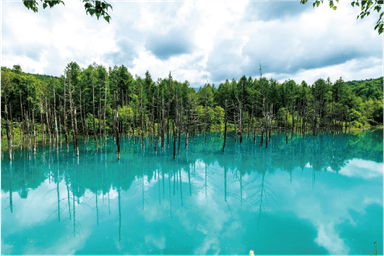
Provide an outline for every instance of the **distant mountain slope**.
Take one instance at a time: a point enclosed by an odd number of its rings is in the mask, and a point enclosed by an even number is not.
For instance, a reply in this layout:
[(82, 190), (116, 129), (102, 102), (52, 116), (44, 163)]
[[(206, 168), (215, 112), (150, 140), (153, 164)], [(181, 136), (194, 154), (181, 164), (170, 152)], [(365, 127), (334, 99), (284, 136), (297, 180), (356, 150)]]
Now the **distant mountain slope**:
[(359, 80), (355, 80), (346, 82), (352, 89), (353, 92), (358, 96), (359, 96), (364, 99), (364, 98), (369, 99), (369, 98), (381, 100), (383, 99), (383, 77), (375, 79)]

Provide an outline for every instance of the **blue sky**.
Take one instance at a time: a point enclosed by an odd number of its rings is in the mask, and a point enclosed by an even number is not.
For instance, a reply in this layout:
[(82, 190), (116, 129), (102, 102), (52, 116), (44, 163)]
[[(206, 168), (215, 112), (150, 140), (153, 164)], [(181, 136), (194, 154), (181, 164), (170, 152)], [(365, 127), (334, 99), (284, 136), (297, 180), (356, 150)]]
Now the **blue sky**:
[(262, 67), (263, 75), (281, 82), (287, 79), (292, 79), (299, 83), (304, 80), (311, 84), (317, 79), (330, 77), (332, 82), (341, 77), (345, 80), (376, 78), (383, 75), (383, 45), (382, 38), (373, 28), (378, 17), (376, 12), (361, 20), (355, 20), (360, 8), (352, 8), (349, 2), (340, 2), (336, 11), (331, 10), (326, 3), (314, 9), (311, 3), (302, 6), (298, 1), (246, 1), (230, 2), (226, 1), (144, 2), (109, 1), (113, 6), (111, 24), (86, 15), (81, 1), (73, 0), (61, 5), (34, 13), (24, 7), (21, 1), (9, 2), (2, 2), (2, 66), (11, 67), (15, 64), (19, 64), (25, 72), (46, 74), (60, 76), (68, 62), (75, 61), (83, 68), (94, 62), (106, 66), (125, 65), (133, 75), (143, 76), (148, 69), (154, 80), (166, 77), (171, 70), (173, 77), (180, 81), (188, 80), (193, 87), (199, 87), (208, 81), (217, 85), (227, 79), (239, 79), (242, 75), (259, 77), (259, 62)]

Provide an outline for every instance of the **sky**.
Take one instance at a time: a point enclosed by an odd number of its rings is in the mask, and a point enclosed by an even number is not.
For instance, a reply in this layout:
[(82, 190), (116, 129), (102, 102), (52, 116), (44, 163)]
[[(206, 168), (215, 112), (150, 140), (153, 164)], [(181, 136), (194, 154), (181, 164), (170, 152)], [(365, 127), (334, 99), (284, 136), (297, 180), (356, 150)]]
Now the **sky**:
[(110, 14), (112, 19), (109, 24), (104, 20), (86, 14), (81, 0), (65, 0), (65, 5), (57, 5), (51, 9), (43, 9), (41, 3), (38, 14), (26, 9), (21, 1), (2, 1), (2, 65), (11, 68), (18, 63), (24, 72), (61, 76), (68, 62), (76, 61), (83, 69), (94, 62), (105, 67), (125, 65), (131, 74), (143, 77), (148, 69), (154, 81), (160, 78), (166, 78), (171, 70), (173, 78), (181, 82), (188, 80), (192, 87), (198, 88), (208, 82), (218, 85), (226, 80), (239, 79), (242, 75), (260, 78), (260, 65), (263, 77), (272, 78), (280, 82), (291, 79), (299, 83), (303, 80), (312, 85), (317, 79), (330, 77), (333, 82), (342, 77), (344, 81), (377, 78), (383, 75), (383, 39), (374, 28), (379, 14), (374, 13), (363, 19), (356, 20), (360, 8), (351, 6), (350, 2), (340, 2), (336, 11), (329, 8), (327, 1), (318, 8), (313, 8), (311, 2), (303, 5), (296, 1), (180, 1), (176, 2), (154, 1), (108, 1), (114, 7)]

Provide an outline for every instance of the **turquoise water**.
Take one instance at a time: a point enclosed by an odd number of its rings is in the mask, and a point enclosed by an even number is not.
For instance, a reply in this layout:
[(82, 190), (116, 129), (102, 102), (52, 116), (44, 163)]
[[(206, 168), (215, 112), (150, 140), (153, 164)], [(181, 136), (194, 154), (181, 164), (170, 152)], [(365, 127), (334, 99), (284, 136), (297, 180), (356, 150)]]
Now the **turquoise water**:
[(248, 254), (251, 249), (257, 254), (368, 254), (374, 252), (374, 242), (378, 243), (378, 253), (383, 255), (383, 130), (352, 135), (320, 135), (316, 138), (308, 136), (304, 139), (295, 136), (287, 145), (283, 134), (274, 134), (267, 148), (260, 146), (260, 137), (255, 145), (252, 138), (244, 139), (242, 145), (237, 144), (229, 137), (225, 153), (221, 153), (222, 139), (213, 135), (205, 145), (203, 138), (192, 138), (186, 150), (182, 141), (181, 151), (176, 160), (172, 160), (173, 144), (155, 156), (153, 147), (142, 151), (141, 143), (123, 139), (121, 143), (122, 156), (120, 163), (116, 159), (115, 146), (112, 141), (97, 154), (92, 141), (86, 146), (82, 145), (79, 159), (63, 145), (59, 155), (51, 147), (39, 148), (36, 155), (27, 151), (17, 151), (11, 165), (5, 152), (2, 157), (1, 176), (1, 254), (223, 254)]

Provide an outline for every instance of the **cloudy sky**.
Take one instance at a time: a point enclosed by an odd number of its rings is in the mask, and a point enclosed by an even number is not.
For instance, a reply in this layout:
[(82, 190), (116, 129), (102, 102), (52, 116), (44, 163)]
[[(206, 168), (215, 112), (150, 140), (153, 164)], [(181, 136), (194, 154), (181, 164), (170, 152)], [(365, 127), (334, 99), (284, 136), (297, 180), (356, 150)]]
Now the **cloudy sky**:
[(376, 12), (361, 20), (355, 20), (360, 8), (352, 8), (349, 2), (340, 2), (336, 11), (332, 10), (325, 4), (313, 10), (311, 2), (303, 6), (297, 1), (241, 1), (235, 2), (221, 1), (145, 2), (109, 1), (113, 6), (111, 23), (86, 15), (83, 5), (79, 0), (65, 0), (65, 6), (61, 5), (35, 13), (25, 8), (21, 1), (2, 2), (2, 66), (11, 67), (15, 64), (19, 64), (25, 72), (60, 76), (68, 62), (75, 61), (83, 68), (94, 62), (106, 66), (125, 65), (133, 75), (143, 76), (148, 69), (154, 80), (166, 77), (171, 70), (174, 78), (179, 81), (188, 80), (193, 87), (199, 87), (208, 81), (217, 85), (227, 79), (239, 79), (242, 75), (259, 77), (259, 63), (261, 64), (263, 75), (281, 82), (287, 79), (292, 79), (299, 83), (304, 80), (311, 84), (317, 79), (330, 77), (333, 82), (341, 76), (346, 81), (351, 80), (375, 78), (383, 75), (383, 46), (382, 37), (373, 29), (378, 17)]

